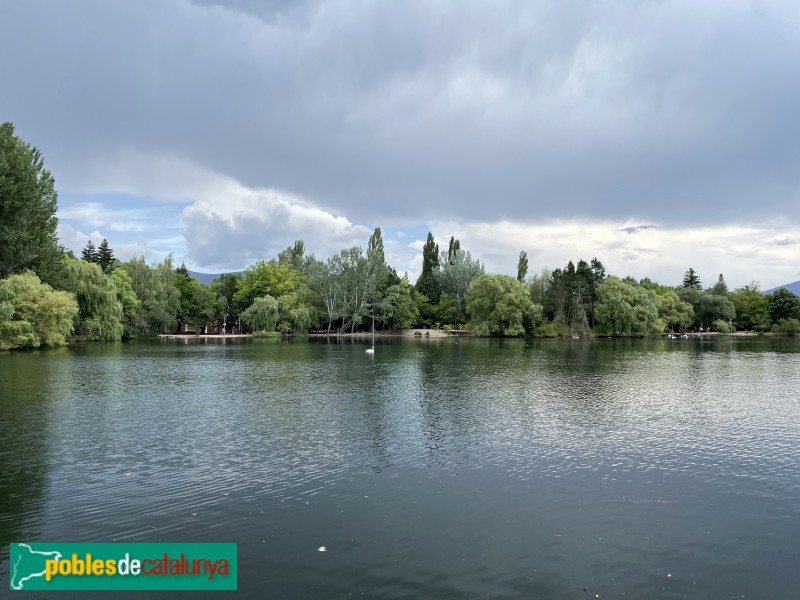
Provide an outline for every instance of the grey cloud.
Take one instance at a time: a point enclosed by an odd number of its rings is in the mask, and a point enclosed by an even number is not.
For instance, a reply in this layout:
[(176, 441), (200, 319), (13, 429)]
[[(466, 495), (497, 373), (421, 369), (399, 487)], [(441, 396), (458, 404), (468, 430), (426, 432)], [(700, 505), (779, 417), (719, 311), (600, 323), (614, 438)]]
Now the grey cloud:
[(769, 241), (769, 245), (778, 246), (791, 246), (797, 244), (797, 240), (792, 237), (784, 237), (782, 238), (774, 239)]
[(657, 229), (660, 227), (653, 225), (642, 225), (638, 226), (632, 226), (618, 229), (618, 231), (625, 232), (629, 234), (634, 234), (645, 230), (652, 229)]
[(597, 217), (689, 224), (778, 217), (800, 220), (799, 123), (795, 115), (800, 83), (800, 39), (795, 35), (800, 22), (793, 2), (703, 4), (684, 2), (485, 2), (393, 3), (321, 1), (299, 3), (213, 2), (11, 2), (3, 3), (4, 22), (14, 23), (0, 40), (0, 53), (17, 58), (7, 62), (0, 97), (2, 114), (17, 124), (18, 133), (41, 148), (55, 174), (80, 189), (82, 166), (121, 146), (133, 152), (171, 154), (250, 186), (288, 189), (354, 221), (386, 224), (413, 215), (421, 221), (458, 216), (465, 220)]

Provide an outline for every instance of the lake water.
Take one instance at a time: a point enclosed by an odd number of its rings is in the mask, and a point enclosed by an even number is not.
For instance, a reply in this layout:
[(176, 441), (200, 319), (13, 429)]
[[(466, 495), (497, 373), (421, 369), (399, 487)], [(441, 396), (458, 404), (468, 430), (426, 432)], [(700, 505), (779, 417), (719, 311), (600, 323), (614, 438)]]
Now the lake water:
[[(797, 598), (800, 588), (800, 339), (714, 340), (420, 340), (377, 344), (374, 358), (365, 354), (365, 343), (259, 341), (181, 344), (165, 342), (77, 346), (65, 350), (0, 354), (0, 588), (8, 590), (8, 542), (17, 541), (238, 542), (240, 598), (666, 598)], [(168, 593), (126, 593), (124, 597), (168, 597)], [(59, 599), (84, 596), (61, 591)]]

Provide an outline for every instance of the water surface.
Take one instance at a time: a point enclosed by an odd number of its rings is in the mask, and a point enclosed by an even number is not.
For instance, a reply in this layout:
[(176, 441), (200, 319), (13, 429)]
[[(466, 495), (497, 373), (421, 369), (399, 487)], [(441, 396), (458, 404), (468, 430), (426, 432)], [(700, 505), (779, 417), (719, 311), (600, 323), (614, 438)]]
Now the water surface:
[(472, 339), (378, 343), (374, 357), (364, 354), (365, 344), (312, 342), (152, 343), (78, 346), (62, 350), (0, 354), (0, 587), (7, 589), (9, 541), (236, 542), (239, 546), (239, 594), (243, 598), (602, 598), (789, 598), (798, 596), (800, 543), (800, 342), (792, 338), (744, 340), (496, 341)]

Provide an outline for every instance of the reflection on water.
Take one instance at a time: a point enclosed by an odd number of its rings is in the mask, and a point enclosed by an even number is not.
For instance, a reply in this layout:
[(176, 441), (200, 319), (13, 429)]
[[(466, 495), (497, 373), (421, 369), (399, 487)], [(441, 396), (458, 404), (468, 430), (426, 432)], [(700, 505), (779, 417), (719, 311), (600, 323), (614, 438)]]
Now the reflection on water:
[(6, 586), (8, 541), (231, 541), (239, 543), (239, 596), (332, 598), (362, 594), (368, 597), (635, 598), (794, 597), (799, 584), (794, 563), (800, 549), (798, 441), (800, 343), (792, 338), (702, 340), (424, 340), (378, 344), (374, 358), (364, 354), (364, 343), (254, 341), (89, 345), (59, 351), (0, 355), (0, 586)]

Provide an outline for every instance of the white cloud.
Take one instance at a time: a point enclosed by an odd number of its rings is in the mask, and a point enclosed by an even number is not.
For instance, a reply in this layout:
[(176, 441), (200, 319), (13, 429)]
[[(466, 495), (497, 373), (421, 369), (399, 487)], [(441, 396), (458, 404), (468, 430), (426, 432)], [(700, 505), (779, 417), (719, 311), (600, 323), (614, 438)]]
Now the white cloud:
[(606, 268), (607, 273), (622, 276), (647, 277), (667, 285), (678, 285), (689, 266), (699, 273), (704, 282), (712, 283), (721, 272), (731, 288), (748, 283), (753, 279), (760, 280), (763, 288), (795, 281), (800, 260), (800, 249), (794, 244), (772, 244), (772, 240), (792, 239), (793, 228), (784, 223), (768, 223), (758, 226), (701, 226), (684, 229), (663, 226), (644, 228), (632, 233), (628, 229), (637, 227), (637, 223), (621, 223), (609, 221), (565, 220), (544, 223), (498, 222), (464, 223), (438, 223), (432, 230), (440, 246), (453, 235), (460, 239), (462, 247), (484, 262), (488, 272), (516, 274), (517, 259), (521, 249), (529, 254), (529, 275), (539, 271), (541, 267), (563, 267), (570, 260), (599, 258)]
[(351, 223), (348, 219), (312, 206), (305, 200), (274, 189), (250, 189), (229, 180), (201, 193), (196, 200), (182, 212), (183, 231), (188, 247), (187, 262), (208, 270), (238, 270), (252, 263), (260, 257), (271, 258), (298, 239), (304, 239), (306, 251), (324, 258), (352, 245), (365, 243), (372, 232), (365, 226)]

